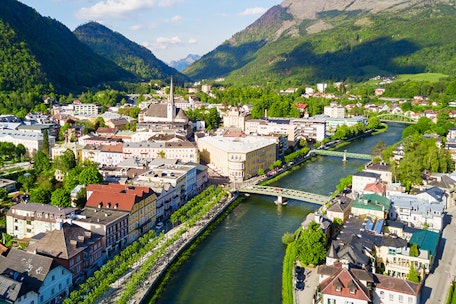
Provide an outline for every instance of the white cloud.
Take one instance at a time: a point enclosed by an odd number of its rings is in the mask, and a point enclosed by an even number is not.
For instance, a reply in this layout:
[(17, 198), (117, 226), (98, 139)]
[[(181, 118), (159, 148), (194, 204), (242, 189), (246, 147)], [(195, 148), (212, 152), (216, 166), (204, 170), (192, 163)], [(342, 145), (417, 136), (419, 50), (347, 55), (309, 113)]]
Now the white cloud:
[(175, 37), (158, 37), (155, 42), (143, 42), (142, 45), (147, 48), (153, 51), (167, 49), (172, 46), (177, 46), (182, 44), (182, 40), (177, 36), (173, 36)]
[(153, 29), (157, 28), (157, 24), (152, 22), (145, 24), (137, 24), (129, 26), (128, 29), (133, 31), (137, 31), (145, 29)]
[(191, 38), (188, 40), (188, 44), (196, 44), (197, 43), (197, 39), (193, 38)]
[(162, 8), (166, 7), (170, 7), (177, 3), (181, 2), (181, 0), (101, 0), (95, 4), (90, 7), (84, 7), (80, 9), (77, 13), (77, 18), (89, 20), (101, 18), (106, 17), (119, 18), (123, 18), (129, 15), (148, 9), (156, 7)]
[(145, 27), (142, 25), (137, 24), (139, 25), (133, 25), (129, 27), (129, 29), (135, 31), (143, 29)]
[(259, 7), (256, 7), (252, 8), (248, 8), (238, 14), (238, 15), (243, 16), (259, 15), (264, 14), (267, 10), (267, 8)]
[(175, 16), (170, 19), (168, 19), (164, 22), (175, 25), (180, 23), (182, 21), (182, 17), (178, 15)]

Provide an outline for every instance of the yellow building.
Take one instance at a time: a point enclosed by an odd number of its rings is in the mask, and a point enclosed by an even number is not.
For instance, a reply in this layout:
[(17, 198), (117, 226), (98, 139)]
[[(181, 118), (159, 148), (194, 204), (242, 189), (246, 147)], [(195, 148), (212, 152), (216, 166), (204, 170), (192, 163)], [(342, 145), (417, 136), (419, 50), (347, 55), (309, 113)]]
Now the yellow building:
[(215, 169), (220, 175), (229, 177), (231, 181), (238, 182), (248, 179), (258, 174), (259, 169), (266, 170), (276, 159), (276, 139), (271, 137), (251, 136), (244, 135), (235, 137), (229, 136), (211, 136), (198, 139), (198, 148), (200, 152), (200, 159), (204, 162), (211, 168)]
[(87, 202), (85, 206), (102, 209), (112, 209), (129, 212), (128, 223), (128, 243), (131, 243), (150, 230), (155, 225), (156, 217), (156, 203), (157, 195), (151, 188), (147, 187), (132, 186), (116, 184), (111, 184), (107, 185), (87, 185)]

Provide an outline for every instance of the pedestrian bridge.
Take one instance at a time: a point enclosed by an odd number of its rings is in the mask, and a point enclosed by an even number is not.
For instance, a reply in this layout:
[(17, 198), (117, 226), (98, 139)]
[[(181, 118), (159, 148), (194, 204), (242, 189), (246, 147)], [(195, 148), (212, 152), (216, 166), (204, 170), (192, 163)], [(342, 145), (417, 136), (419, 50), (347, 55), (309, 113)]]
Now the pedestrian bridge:
[(244, 193), (259, 194), (273, 196), (277, 196), (279, 205), (284, 203), (283, 198), (288, 198), (308, 202), (316, 204), (322, 205), (329, 201), (331, 197), (322, 195), (291, 189), (275, 187), (254, 185), (255, 186), (248, 186), (242, 187), (237, 191)]
[(347, 158), (359, 159), (368, 160), (372, 160), (372, 156), (370, 154), (350, 153), (345, 150), (344, 152), (334, 151), (325, 150), (317, 149), (319, 150), (314, 150), (311, 152), (317, 155), (334, 156), (342, 157), (344, 162), (348, 159)]
[(415, 124), (417, 123), (417, 119), (416, 119), (400, 114), (385, 113), (377, 116), (382, 122), (398, 122), (406, 124)]

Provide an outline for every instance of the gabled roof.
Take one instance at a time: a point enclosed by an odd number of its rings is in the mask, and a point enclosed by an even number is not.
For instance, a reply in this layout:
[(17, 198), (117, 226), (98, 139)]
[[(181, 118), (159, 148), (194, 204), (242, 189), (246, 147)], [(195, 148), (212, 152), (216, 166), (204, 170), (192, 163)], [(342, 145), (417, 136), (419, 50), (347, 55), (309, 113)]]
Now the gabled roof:
[[(31, 291), (38, 293), (40, 288), (41, 287), (49, 272), (51, 270), (57, 266), (57, 264), (53, 262), (52, 258), (30, 253), (12, 248), (6, 258), (1, 258), (0, 262), (0, 273), (3, 278), (3, 283), (7, 284), (11, 282), (10, 280), (14, 280), (23, 284), (18, 294), (18, 298)], [(4, 278), (10, 279), (8, 281)]]
[(321, 282), (320, 287), (321, 293), (340, 297), (347, 299), (355, 299), (363, 301), (372, 302), (372, 296), (370, 292), (351, 272), (348, 268), (341, 267), (334, 275)]
[(371, 183), (366, 185), (364, 189), (364, 191), (372, 192), (376, 194), (380, 194), (386, 193), (386, 185), (385, 185), (382, 183), (376, 182), (378, 183)]
[(393, 291), (399, 293), (411, 295), (416, 296), (421, 292), (422, 285), (406, 280), (398, 278), (376, 274), (376, 289), (381, 289)]
[(47, 231), (39, 240), (32, 240), (26, 251), (32, 252), (36, 251), (37, 253), (61, 259), (68, 260), (98, 241), (102, 236), (85, 229), (77, 225), (71, 225), (65, 222), (60, 230)]
[(91, 193), (87, 201), (86, 206), (90, 207), (108, 209), (116, 209), (131, 212), (135, 204), (150, 196), (155, 194), (152, 189), (148, 187), (134, 186), (122, 185), (118, 184), (100, 185), (91, 184), (87, 186), (87, 192)]

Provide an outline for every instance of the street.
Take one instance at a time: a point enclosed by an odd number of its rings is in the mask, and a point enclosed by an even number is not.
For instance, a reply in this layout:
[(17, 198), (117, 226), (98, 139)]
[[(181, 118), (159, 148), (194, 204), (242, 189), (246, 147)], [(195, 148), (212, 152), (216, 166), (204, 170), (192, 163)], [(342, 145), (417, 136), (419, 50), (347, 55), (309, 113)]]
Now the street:
[(439, 252), (434, 265), (438, 265), (425, 281), (422, 291), (421, 300), (420, 304), (425, 304), (446, 303), (451, 280), (455, 275), (456, 255), (454, 254), (456, 249), (456, 207), (453, 206), (447, 209), (448, 214), (445, 220), (447, 224), (443, 231), (442, 238), (439, 245)]

